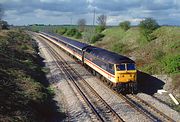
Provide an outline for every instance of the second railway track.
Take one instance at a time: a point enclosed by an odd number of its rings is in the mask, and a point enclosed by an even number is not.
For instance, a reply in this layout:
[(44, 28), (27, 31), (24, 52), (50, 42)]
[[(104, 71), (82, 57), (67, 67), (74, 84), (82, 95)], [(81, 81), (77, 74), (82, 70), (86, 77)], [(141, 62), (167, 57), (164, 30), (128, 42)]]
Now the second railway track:
[[(98, 94), (81, 76), (78, 72), (69, 65), (68, 64), (52, 47), (50, 47), (49, 50), (52, 55), (54, 55), (54, 56), (58, 62), (59, 68), (63, 69), (64, 73), (68, 76), (69, 79), (78, 90), (78, 91), (83, 97), (83, 98), (94, 113), (97, 117), (99, 121), (124, 121), (99, 95)], [(140, 113), (147, 118), (152, 121), (162, 121), (173, 122), (175, 121), (145, 101), (135, 95), (129, 95), (123, 96), (125, 95), (118, 94), (114, 91), (112, 91), (120, 97), (118, 98), (124, 99), (129, 105), (135, 109)]]
[(69, 79), (69, 80), (75, 87), (84, 100), (91, 109), (95, 115), (96, 115), (98, 120), (103, 122), (106, 121), (113, 121), (122, 122), (124, 121), (103, 99), (86, 81), (86, 80), (83, 79), (80, 74), (69, 65), (68, 64), (63, 58), (63, 57), (60, 56), (49, 44), (45, 43), (43, 43), (49, 47), (49, 51), (57, 61), (57, 63), (58, 67), (62, 69)]
[(147, 102), (136, 95), (134, 93), (133, 95), (131, 94), (124, 95), (115, 91), (109, 86), (105, 83), (102, 83), (107, 87), (115, 94), (121, 99), (125, 100), (126, 102), (127, 103), (133, 108), (135, 109), (145, 117), (148, 119), (149, 119), (154, 122), (175, 122), (174, 120), (156, 108), (152, 105)]
[(165, 114), (153, 106), (142, 99), (136, 95), (126, 95), (126, 99), (130, 100), (134, 105), (135, 106), (139, 108), (140, 108), (141, 111), (145, 113), (145, 114), (151, 118), (152, 118), (152, 120), (160, 122), (176, 122), (171, 118), (169, 117)]

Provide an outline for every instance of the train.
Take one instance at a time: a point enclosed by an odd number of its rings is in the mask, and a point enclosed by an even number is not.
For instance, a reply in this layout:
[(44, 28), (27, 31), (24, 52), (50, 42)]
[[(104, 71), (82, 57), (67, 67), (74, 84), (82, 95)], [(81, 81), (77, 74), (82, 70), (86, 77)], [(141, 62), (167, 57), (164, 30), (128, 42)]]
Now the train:
[(90, 70), (93, 74), (98, 76), (102, 81), (107, 83), (110, 87), (116, 91), (123, 93), (133, 93), (137, 92), (137, 71), (135, 62), (131, 59), (129, 58), (107, 50), (84, 43), (62, 36), (53, 33), (47, 32), (39, 32), (39, 36), (40, 36), (50, 41), (60, 47), (60, 48), (64, 50), (73, 57), (80, 61), (83, 65), (84, 66)]

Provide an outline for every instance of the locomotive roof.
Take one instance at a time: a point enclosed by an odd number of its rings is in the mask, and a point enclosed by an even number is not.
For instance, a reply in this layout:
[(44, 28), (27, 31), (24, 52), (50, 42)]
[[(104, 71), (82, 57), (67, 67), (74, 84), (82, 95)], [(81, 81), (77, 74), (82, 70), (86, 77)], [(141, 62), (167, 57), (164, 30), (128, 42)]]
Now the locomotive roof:
[(82, 50), (86, 47), (89, 46), (89, 45), (78, 41), (67, 38), (63, 36), (58, 35), (53, 33), (49, 33), (45, 32), (45, 33), (50, 35), (53, 36), (57, 37), (53, 39), (57, 39), (57, 38), (64, 42), (65, 43), (70, 45), (80, 50)]
[(125, 56), (120, 55), (116, 53), (112, 52), (109, 51), (104, 49), (92, 46), (90, 48), (89, 46), (86, 50), (87, 52), (101, 59), (101, 60), (105, 60), (103, 61), (108, 62), (113, 64), (128, 63), (135, 63), (134, 61), (129, 58)]

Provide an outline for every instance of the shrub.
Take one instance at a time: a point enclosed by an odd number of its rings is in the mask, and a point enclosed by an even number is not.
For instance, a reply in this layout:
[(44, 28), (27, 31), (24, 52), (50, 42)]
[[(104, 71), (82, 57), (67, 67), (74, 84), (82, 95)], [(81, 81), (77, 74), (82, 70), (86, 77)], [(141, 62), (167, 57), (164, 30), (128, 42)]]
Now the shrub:
[(6, 23), (8, 22), (0, 19), (0, 29), (8, 29), (9, 27), (8, 23)]
[(63, 27), (61, 28), (56, 30), (56, 34), (57, 33), (61, 35), (65, 34), (67, 30), (68, 29)]
[(142, 35), (146, 38), (147, 41), (150, 41), (156, 38), (155, 36), (150, 33), (154, 32), (152, 31), (158, 28), (159, 26), (157, 22), (155, 22), (157, 21), (151, 18), (146, 18), (145, 20), (141, 21), (139, 25), (141, 30), (140, 30)]
[(164, 67), (164, 69), (166, 73), (175, 73), (180, 72), (180, 55), (169, 55), (171, 56), (167, 56), (162, 60), (162, 64)]
[(125, 22), (121, 22), (119, 25), (123, 30), (127, 31), (130, 27), (130, 22), (128, 21), (123, 21)]
[(139, 25), (141, 29), (146, 29), (152, 32), (154, 30), (158, 28), (159, 26), (157, 22), (155, 22), (157, 21), (151, 18), (146, 18), (146, 19), (141, 21)]
[(75, 35), (75, 38), (78, 39), (82, 38), (82, 34), (81, 33), (77, 31)]
[(121, 53), (125, 51), (126, 45), (120, 42), (113, 44), (112, 47), (112, 51), (117, 53)]
[(72, 29), (68, 29), (66, 33), (66, 35), (71, 37), (75, 35), (77, 31), (77, 29), (73, 28)]
[(101, 33), (104, 29), (105, 31), (105, 26), (96, 26), (95, 30), (96, 32), (97, 33)]
[(92, 37), (91, 42), (92, 43), (94, 43), (98, 41), (102, 41), (101, 40), (104, 36), (104, 34), (99, 33), (97, 34), (96, 34)]
[(96, 34), (91, 31), (93, 30), (88, 29), (84, 32), (83, 33), (82, 38), (84, 38), (82, 39), (88, 43), (92, 43), (91, 42), (92, 37)]

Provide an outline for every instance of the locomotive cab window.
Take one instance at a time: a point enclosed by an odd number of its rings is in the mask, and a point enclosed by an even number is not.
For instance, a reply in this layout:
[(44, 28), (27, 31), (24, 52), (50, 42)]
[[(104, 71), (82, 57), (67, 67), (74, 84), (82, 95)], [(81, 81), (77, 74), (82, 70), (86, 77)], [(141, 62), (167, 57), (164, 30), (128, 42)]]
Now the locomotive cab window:
[(134, 64), (130, 63), (132, 64), (127, 64), (127, 70), (135, 70), (135, 64)]
[(121, 65), (117, 65), (117, 71), (124, 70), (126, 70), (126, 65), (124, 64), (119, 64)]

